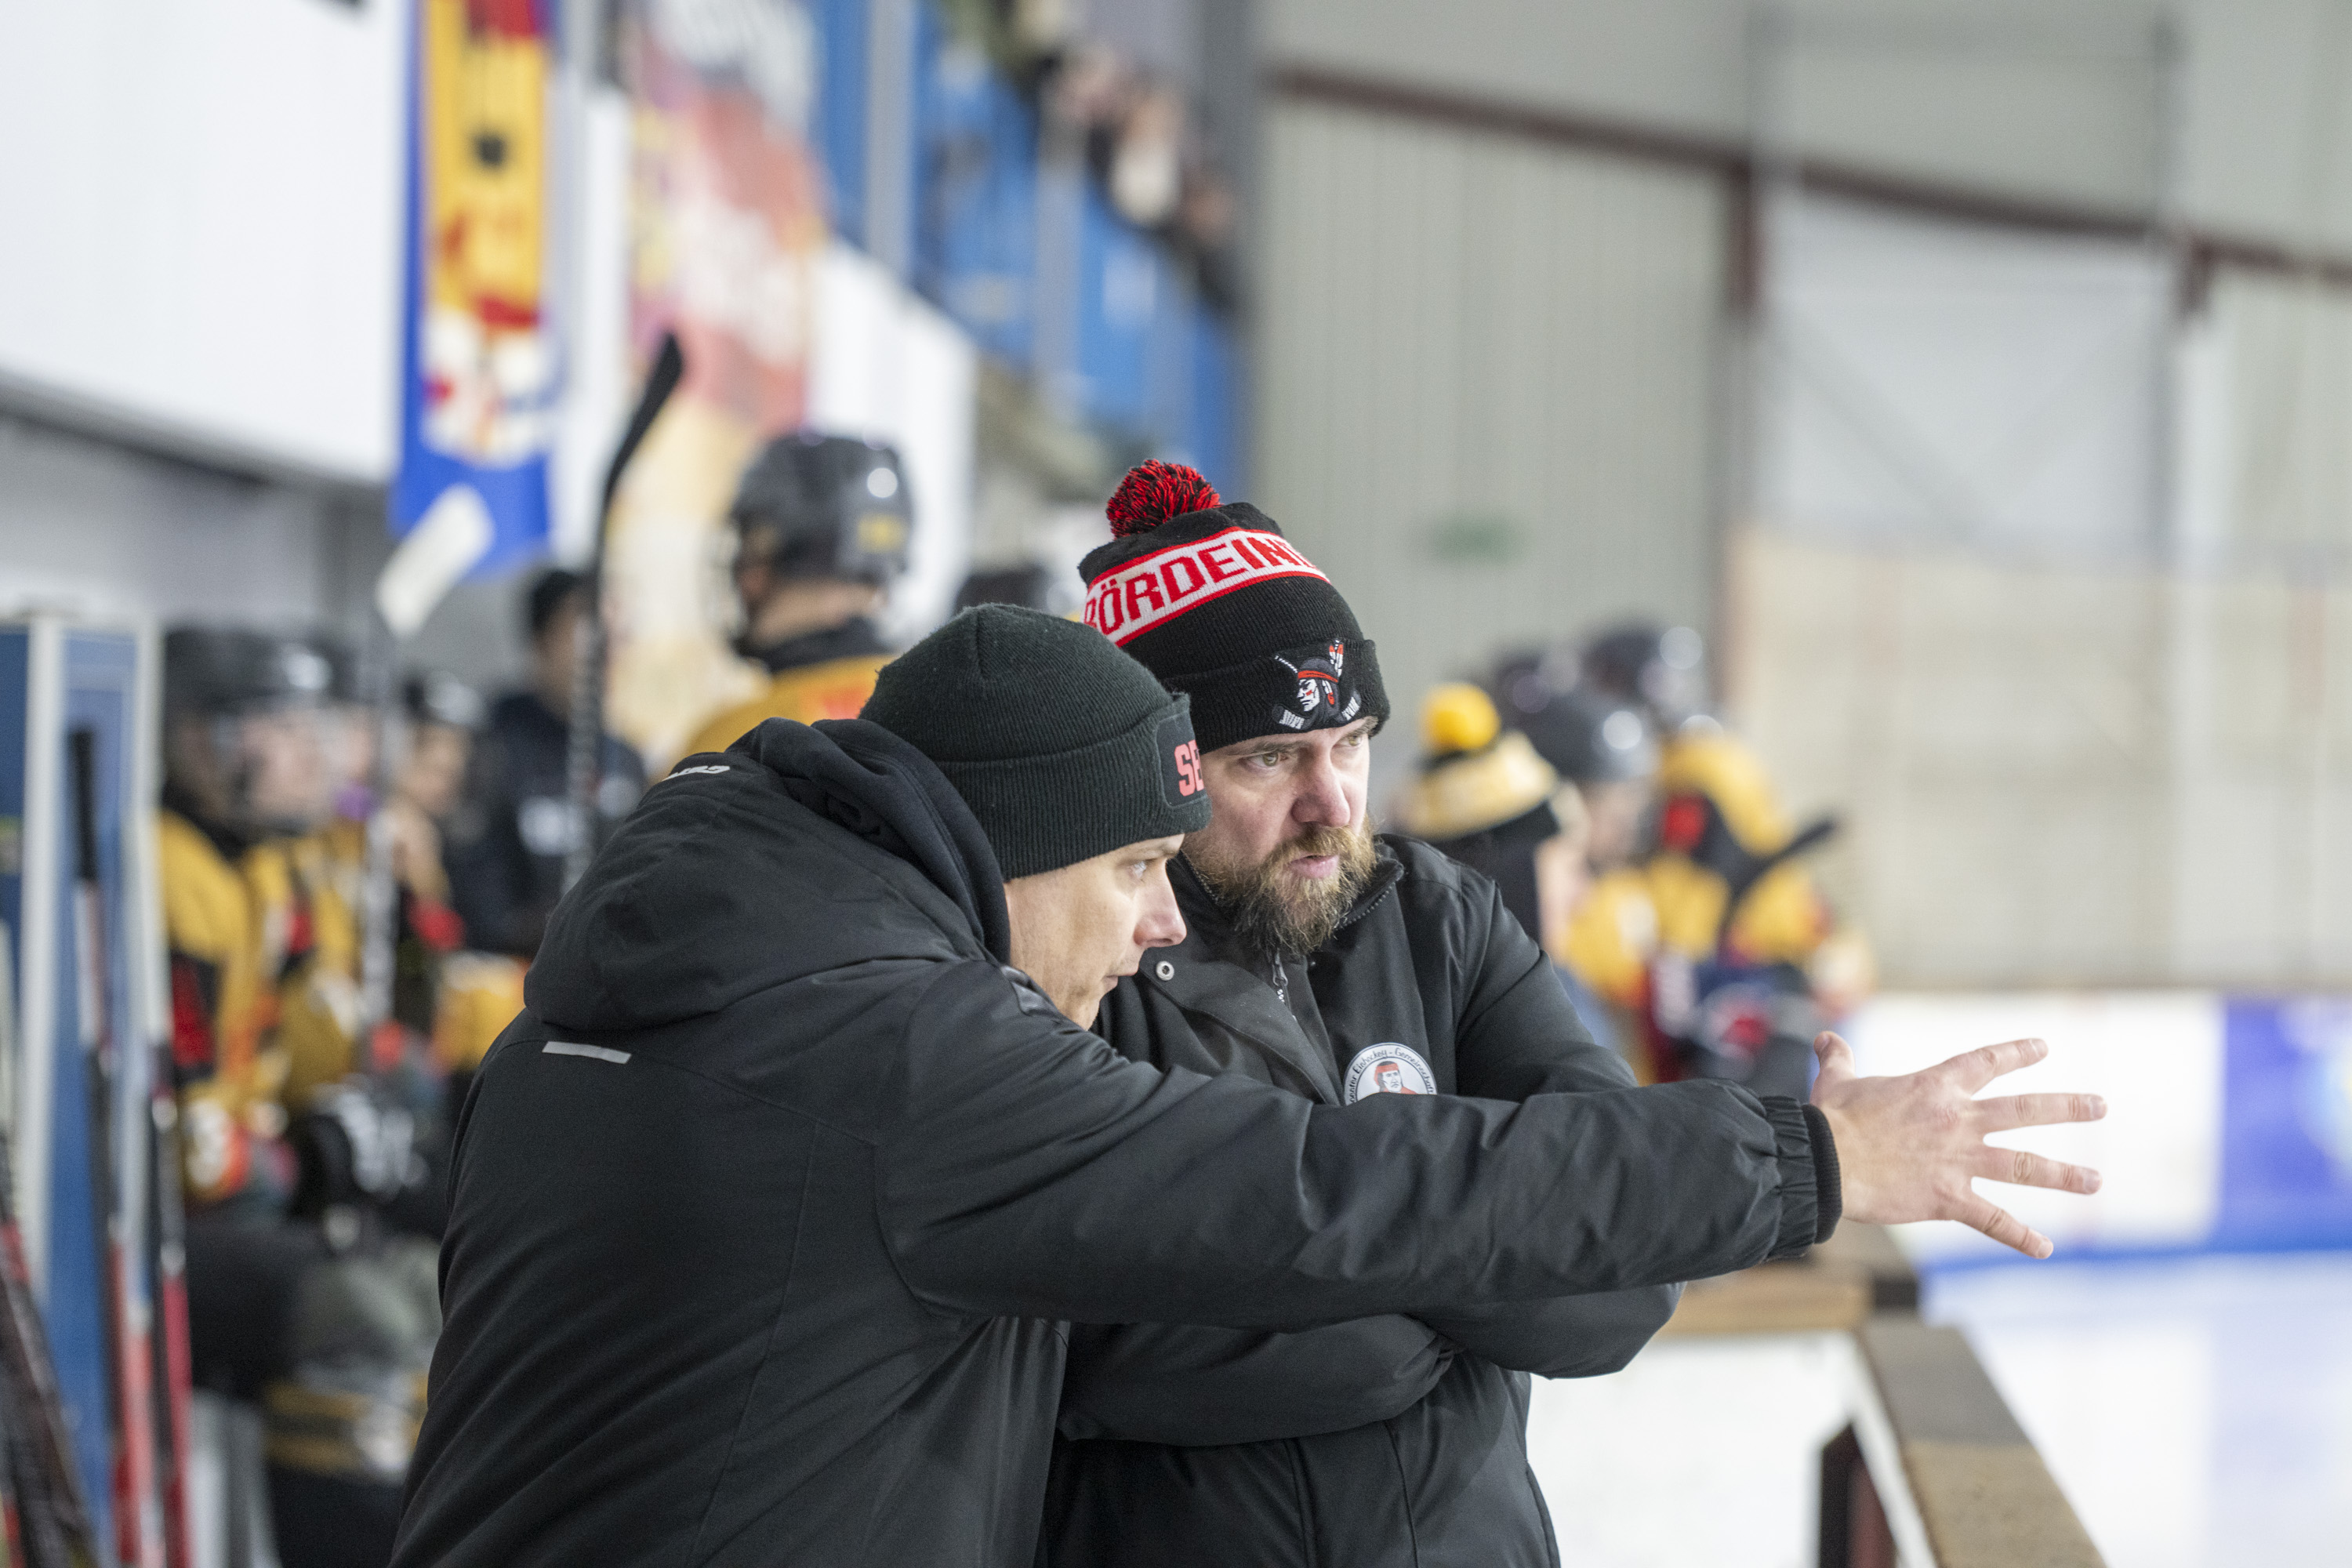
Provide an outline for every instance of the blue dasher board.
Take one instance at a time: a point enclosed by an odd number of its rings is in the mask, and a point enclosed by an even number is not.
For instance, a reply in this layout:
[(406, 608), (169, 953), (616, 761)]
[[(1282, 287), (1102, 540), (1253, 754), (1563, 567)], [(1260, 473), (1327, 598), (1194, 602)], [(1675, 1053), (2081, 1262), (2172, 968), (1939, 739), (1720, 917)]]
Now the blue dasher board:
[[(116, 1191), (143, 1199), (153, 999), (144, 951), (156, 938), (147, 817), (152, 809), (152, 639), (136, 631), (42, 616), (0, 625), (0, 909), (16, 997), (16, 1060), (6, 1064), (8, 1125), (19, 1219), (100, 1541), (112, 1542), (105, 1221), (97, 1200), (99, 1144)], [(95, 834), (103, 942), (103, 1016), (113, 1026), (116, 1071), (102, 1128), (91, 1112), (90, 1032), (100, 1014), (84, 1005), (85, 927), (79, 910), (71, 736), (87, 730), (94, 748)], [(133, 1312), (146, 1316), (142, 1200), (126, 1204)]]

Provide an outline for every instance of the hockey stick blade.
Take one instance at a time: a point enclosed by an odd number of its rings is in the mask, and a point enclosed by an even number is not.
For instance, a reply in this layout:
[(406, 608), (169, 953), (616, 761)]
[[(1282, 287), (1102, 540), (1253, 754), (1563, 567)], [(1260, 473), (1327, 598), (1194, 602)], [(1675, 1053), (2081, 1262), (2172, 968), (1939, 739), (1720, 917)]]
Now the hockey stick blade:
[(601, 493), (597, 555), (601, 558), (603, 528), (611, 512), (614, 499), (626, 468), (682, 379), (686, 362), (675, 331), (665, 334), (627, 426), (607, 468)]

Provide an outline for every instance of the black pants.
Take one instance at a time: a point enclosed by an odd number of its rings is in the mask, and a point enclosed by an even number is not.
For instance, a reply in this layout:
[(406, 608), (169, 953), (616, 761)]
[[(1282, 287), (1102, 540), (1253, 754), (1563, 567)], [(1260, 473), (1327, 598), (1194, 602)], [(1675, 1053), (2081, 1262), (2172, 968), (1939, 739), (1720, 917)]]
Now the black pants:
[(383, 1568), (390, 1559), (400, 1516), (401, 1492), (399, 1488), (325, 1477), (273, 1465), (267, 1469), (272, 1525), (282, 1568)]
[[(200, 1215), (188, 1219), (186, 1249), (192, 1358), (196, 1384), (241, 1401), (257, 1404), (268, 1383), (288, 1373), (299, 1291), (303, 1275), (330, 1258), (323, 1239), (308, 1225)], [(267, 1471), (272, 1524), (282, 1568), (382, 1568), (388, 1563), (400, 1511), (400, 1488), (300, 1471), (272, 1464)]]

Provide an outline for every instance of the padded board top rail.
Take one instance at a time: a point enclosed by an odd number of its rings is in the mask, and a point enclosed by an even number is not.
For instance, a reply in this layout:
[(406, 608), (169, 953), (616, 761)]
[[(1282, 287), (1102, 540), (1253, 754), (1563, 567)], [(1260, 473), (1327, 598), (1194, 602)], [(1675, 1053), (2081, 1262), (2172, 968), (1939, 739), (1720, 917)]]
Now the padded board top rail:
[(1906, 1485), (1932, 1551), (1934, 1568), (2104, 1568), (2104, 1560), (2040, 1456), (1960, 1332), (1898, 1312), (1878, 1315), (1854, 1331), (1861, 1359), (1901, 1458), (1901, 1478), (1872, 1472), (1882, 1490)]

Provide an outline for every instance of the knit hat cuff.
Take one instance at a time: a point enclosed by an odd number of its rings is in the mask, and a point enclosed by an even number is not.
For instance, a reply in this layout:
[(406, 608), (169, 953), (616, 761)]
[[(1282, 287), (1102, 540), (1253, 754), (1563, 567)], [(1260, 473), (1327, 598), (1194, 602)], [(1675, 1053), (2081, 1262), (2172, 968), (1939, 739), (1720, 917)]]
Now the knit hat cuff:
[(1299, 668), (1273, 656), (1261, 656), (1213, 669), (1161, 676), (1164, 685), (1191, 696), (1193, 726), (1202, 752), (1212, 752), (1242, 741), (1348, 725), (1368, 716), (1383, 725), (1391, 714), (1372, 640), (1366, 639), (1345, 640), (1343, 670), (1328, 695), (1336, 700), (1309, 714), (1297, 700), (1305, 690)]
[(995, 852), (1002, 874), (1007, 880), (1061, 868), (1136, 842), (1197, 832), (1210, 822), (1210, 807), (1187, 698), (1180, 694), (1126, 731), (1076, 749), (1041, 755), (975, 761), (932, 760), (971, 807)]

